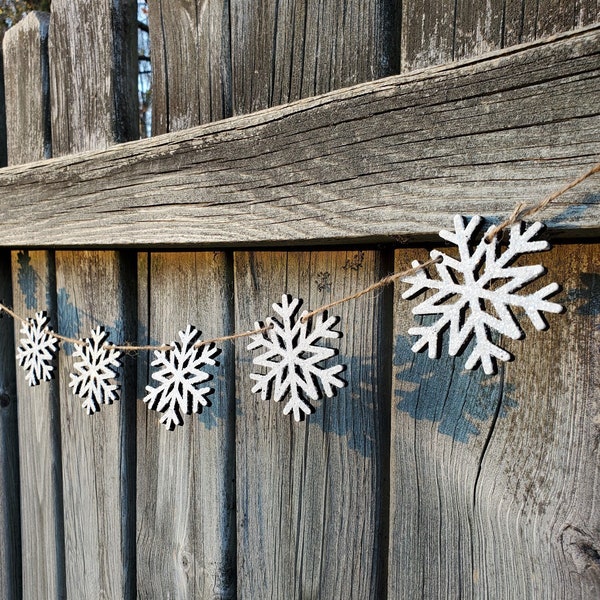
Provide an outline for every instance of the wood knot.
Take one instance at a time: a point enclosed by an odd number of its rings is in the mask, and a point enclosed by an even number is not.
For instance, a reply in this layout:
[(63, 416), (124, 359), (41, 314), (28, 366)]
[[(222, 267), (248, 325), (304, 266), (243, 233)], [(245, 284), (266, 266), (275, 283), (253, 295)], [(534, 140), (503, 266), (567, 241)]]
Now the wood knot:
[(3, 394), (0, 394), (0, 408), (4, 408), (9, 406), (11, 400), (9, 395), (5, 393), (1, 393)]

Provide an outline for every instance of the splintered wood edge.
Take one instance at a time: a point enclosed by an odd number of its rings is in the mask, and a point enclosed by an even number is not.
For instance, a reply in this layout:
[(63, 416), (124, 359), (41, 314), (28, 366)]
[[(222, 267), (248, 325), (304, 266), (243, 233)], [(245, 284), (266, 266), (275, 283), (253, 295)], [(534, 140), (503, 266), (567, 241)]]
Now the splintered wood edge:
[[(480, 214), (493, 221), (503, 220), (519, 201), (532, 205), (569, 182), (600, 160), (600, 26), (594, 26), (469, 60), (383, 79), (266, 110), (102, 150), (0, 169), (0, 198), (3, 226), (0, 230), (0, 247), (205, 247), (423, 241), (437, 238), (438, 231), (451, 225), (454, 214)], [(553, 238), (591, 238), (600, 234), (600, 180), (596, 175), (557, 199), (539, 215)]]

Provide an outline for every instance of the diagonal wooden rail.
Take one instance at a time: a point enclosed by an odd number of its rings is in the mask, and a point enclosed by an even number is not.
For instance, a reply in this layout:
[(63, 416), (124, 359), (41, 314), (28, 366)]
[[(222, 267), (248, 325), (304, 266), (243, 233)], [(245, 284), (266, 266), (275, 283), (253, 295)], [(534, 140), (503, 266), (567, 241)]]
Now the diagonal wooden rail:
[[(534, 203), (599, 161), (600, 146), (600, 27), (595, 26), (466, 61), (379, 80), (263, 111), (96, 152), (89, 152), (0, 170), (0, 203), (3, 226), (0, 231), (0, 247), (142, 247), (227, 246), (432, 240), (456, 213), (505, 218), (517, 202)], [(592, 178), (548, 207), (541, 216), (555, 237), (592, 237), (600, 234), (600, 194), (598, 182)]]

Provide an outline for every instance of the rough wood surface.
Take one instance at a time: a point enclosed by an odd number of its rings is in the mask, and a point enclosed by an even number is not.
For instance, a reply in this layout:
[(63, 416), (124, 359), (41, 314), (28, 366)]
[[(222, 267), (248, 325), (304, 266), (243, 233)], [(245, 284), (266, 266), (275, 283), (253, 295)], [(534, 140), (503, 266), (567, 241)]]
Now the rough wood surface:
[(149, 21), (152, 52), (152, 134), (156, 135), (179, 130), (231, 116), (231, 57), (229, 33), (229, 0), (160, 0), (149, 4)]
[[(317, 241), (435, 238), (456, 212), (500, 217), (510, 213), (517, 201), (534, 202), (565, 184), (599, 160), (600, 113), (597, 98), (600, 91), (600, 28), (595, 27), (543, 43), (538, 42), (465, 63), (439, 67), (363, 85), (262, 112), (122, 146), (104, 152), (68, 157), (0, 171), (0, 186), (5, 226), (0, 235), (0, 245), (150, 245), (159, 246), (306, 243)], [(598, 235), (600, 219), (597, 184), (592, 178), (548, 207), (542, 216), (554, 235)]]
[[(259, 395), (251, 393), (252, 354), (245, 350), (248, 341), (238, 341), (237, 377), (238, 415), (236, 432), (238, 548), (238, 594), (244, 598), (382, 598), (386, 575), (387, 485), (389, 390), (389, 328), (384, 315), (390, 314), (385, 293), (367, 302), (346, 304), (333, 313), (341, 317), (342, 339), (325, 341), (340, 350), (333, 362), (347, 365), (342, 377), (352, 384), (338, 392), (335, 397), (314, 403), (316, 412), (299, 424), (282, 414), (283, 403), (261, 400)], [(280, 302), (283, 292), (303, 299), (306, 310), (362, 288), (392, 267), (381, 262), (381, 253), (370, 251), (345, 252), (235, 253), (236, 309), (236, 330), (252, 329), (255, 321), (273, 315), (272, 302)]]
[[(23, 369), (17, 367), (17, 374), (21, 509), (21, 554), (27, 557), (23, 575), (23, 597), (34, 599), (65, 598), (65, 590), (60, 424), (58, 385), (56, 379), (34, 387), (28, 386)], [(47, 40), (49, 14), (34, 12), (7, 32), (4, 42), (4, 49), (7, 63), (6, 76), (6, 102), (9, 133), (8, 158), (10, 165), (46, 158), (51, 153)], [(12, 251), (13, 306), (18, 315), (31, 316), (37, 311), (44, 310), (49, 314), (52, 328), (56, 329), (56, 288), (53, 253), (46, 251)], [(14, 322), (16, 346), (22, 337), (20, 322)]]
[[(59, 365), (64, 496), (66, 577), (67, 596), (71, 598), (112, 598), (129, 600), (135, 596), (135, 364), (129, 358), (121, 369), (122, 401), (91, 418), (86, 415), (68, 387), (73, 360), (69, 353), (61, 352)], [(127, 0), (93, 2), (53, 0), (49, 47), (53, 101), (52, 136), (54, 154), (108, 147), (116, 141), (138, 136), (135, 103), (135, 2)], [(74, 336), (89, 336), (91, 327), (102, 324), (109, 328), (112, 340), (123, 342), (135, 338), (133, 323), (136, 307), (136, 259), (126, 254), (82, 251), (77, 253), (62, 252), (56, 253), (56, 269), (59, 329)]]
[(407, 0), (402, 3), (401, 53), (402, 61), (401, 72), (480, 55), (485, 52), (539, 39), (546, 36), (600, 22), (600, 7), (597, 0), (543, 0), (537, 3), (526, 0), (460, 0), (456, 2), (435, 0)]
[[(526, 339), (506, 344), (517, 359), (500, 367), (499, 374), (491, 377), (464, 370), (465, 357), (430, 360), (425, 354), (415, 355), (410, 350), (411, 338), (406, 332), (414, 321), (409, 309), (417, 301), (400, 301), (399, 295), (407, 286), (398, 286), (396, 304), (393, 405), (392, 409), (389, 598), (592, 598), (600, 595), (600, 583), (597, 482), (600, 475), (596, 453), (600, 399), (598, 381), (599, 272), (600, 245), (571, 245), (555, 247), (550, 253), (529, 257), (521, 264), (544, 262), (549, 272), (543, 282), (560, 281), (564, 290), (556, 298), (568, 308), (565, 315), (549, 315), (550, 331), (540, 332), (526, 326)], [(427, 258), (424, 249), (398, 250), (396, 268), (401, 268), (413, 258)]]
[[(4, 317), (0, 321), (0, 597), (10, 600), (19, 600), (22, 596), (22, 567), (20, 517), (19, 469), (17, 414), (17, 395), (15, 381), (14, 341), (12, 319)], [(10, 252), (3, 250), (0, 254), (0, 298), (10, 304), (12, 295), (10, 267)]]
[(137, 70), (136, 38), (137, 32), (136, 3), (132, 0), (101, 0), (94, 2), (66, 0), (53, 0), (49, 35), (51, 83), (53, 151), (54, 156), (109, 147), (114, 143), (138, 138), (137, 96), (136, 92)]
[(50, 116), (49, 107), (48, 40), (49, 13), (31, 12), (20, 22), (8, 31), (3, 42), (5, 69), (8, 147), (8, 163), (14, 165), (40, 160), (51, 156)]
[[(215, 390), (210, 396), (211, 405), (202, 409), (201, 415), (184, 415), (184, 425), (171, 432), (159, 423), (160, 413), (148, 410), (146, 404), (139, 403), (137, 424), (138, 438), (137, 532), (138, 596), (145, 598), (207, 598), (232, 599), (236, 597), (235, 541), (235, 459), (234, 428), (235, 414), (233, 345), (219, 344), (222, 351), (217, 358), (219, 366), (204, 368), (214, 377), (204, 384)], [(140, 294), (141, 310), (149, 310), (148, 328), (140, 332), (140, 340), (153, 344), (180, 341), (178, 333), (189, 324), (202, 331), (202, 339), (226, 335), (233, 330), (231, 260), (222, 252), (199, 253), (150, 253), (147, 267), (148, 289)], [(159, 384), (149, 376), (155, 369), (139, 368), (139, 398), (147, 393), (144, 386)]]
[(242, 0), (230, 0), (233, 109), (234, 114), (247, 113), (390, 75), (399, 72), (399, 36), (397, 19), (400, 9), (398, 0), (324, 0), (316, 3), (304, 0), (249, 2)]
[(0, 167), (3, 167), (7, 165), (7, 138), (5, 112), (5, 96), (4, 73), (4, 66), (2, 44), (5, 33), (4, 25), (0, 23)]

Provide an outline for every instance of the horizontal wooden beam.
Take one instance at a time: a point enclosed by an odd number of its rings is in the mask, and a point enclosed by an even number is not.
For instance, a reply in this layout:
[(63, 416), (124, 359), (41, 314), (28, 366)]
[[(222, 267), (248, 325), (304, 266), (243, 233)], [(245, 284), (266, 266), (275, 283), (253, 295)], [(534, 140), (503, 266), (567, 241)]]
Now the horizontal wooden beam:
[[(531, 44), (515, 47), (480, 58), (376, 81), (275, 108), (171, 134), (125, 144), (104, 151), (81, 154), (0, 170), (0, 246), (70, 247), (287, 245), (291, 244), (405, 241), (435, 239), (440, 228), (451, 227), (453, 214), (480, 214), (493, 219), (505, 218), (517, 202), (535, 203), (600, 160), (600, 27), (596, 26)], [(550, 205), (539, 217), (549, 226), (551, 237), (591, 237), (600, 234), (600, 177), (591, 178)]]

